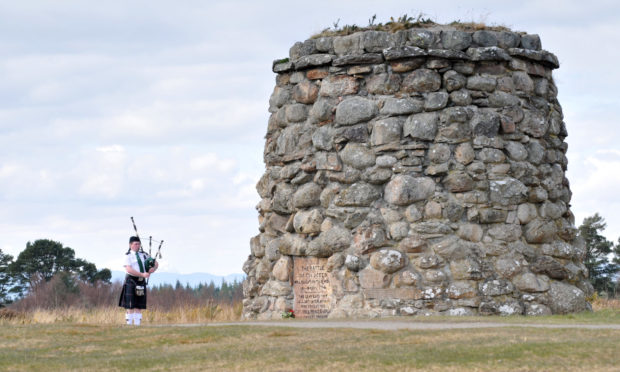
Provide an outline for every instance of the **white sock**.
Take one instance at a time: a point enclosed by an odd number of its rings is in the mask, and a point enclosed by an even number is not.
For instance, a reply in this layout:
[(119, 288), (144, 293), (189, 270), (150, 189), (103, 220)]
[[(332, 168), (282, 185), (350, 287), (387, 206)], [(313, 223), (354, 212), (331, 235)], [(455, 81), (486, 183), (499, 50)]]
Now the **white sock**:
[(135, 313), (134, 316), (134, 325), (135, 325), (139, 326), (141, 322), (142, 314), (140, 313)]
[(126, 313), (126, 323), (127, 325), (131, 325), (132, 324), (133, 314), (131, 313)]

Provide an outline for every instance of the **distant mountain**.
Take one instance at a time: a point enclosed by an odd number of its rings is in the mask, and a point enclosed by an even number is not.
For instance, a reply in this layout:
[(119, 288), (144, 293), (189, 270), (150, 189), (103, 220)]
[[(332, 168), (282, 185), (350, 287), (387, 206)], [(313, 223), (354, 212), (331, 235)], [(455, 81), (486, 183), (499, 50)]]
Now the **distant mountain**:
[[(219, 276), (206, 273), (199, 273), (185, 274), (162, 272), (157, 272), (151, 276), (149, 280), (149, 286), (156, 286), (164, 284), (169, 284), (174, 286), (178, 280), (184, 287), (188, 284), (193, 288), (201, 283), (206, 284), (212, 282), (219, 287), (222, 283), (224, 281), (231, 283), (235, 281), (240, 282), (244, 280), (246, 275), (244, 274), (231, 274), (224, 276)], [(125, 275), (125, 271), (112, 271), (112, 276), (111, 281), (124, 281)]]

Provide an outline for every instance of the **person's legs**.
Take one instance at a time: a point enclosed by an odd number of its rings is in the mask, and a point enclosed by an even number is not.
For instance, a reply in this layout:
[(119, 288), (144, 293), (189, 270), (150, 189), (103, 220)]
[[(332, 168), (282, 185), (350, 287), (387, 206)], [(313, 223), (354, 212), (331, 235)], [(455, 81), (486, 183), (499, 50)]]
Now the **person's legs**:
[(134, 324), (135, 325), (139, 326), (141, 323), (142, 316), (141, 311), (141, 309), (134, 309), (134, 316), (133, 320)]

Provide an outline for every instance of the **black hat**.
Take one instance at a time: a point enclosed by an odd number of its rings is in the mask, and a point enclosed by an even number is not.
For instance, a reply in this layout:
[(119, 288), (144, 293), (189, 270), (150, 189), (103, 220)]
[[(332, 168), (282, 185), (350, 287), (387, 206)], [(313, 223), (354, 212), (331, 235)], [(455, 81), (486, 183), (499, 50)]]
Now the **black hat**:
[(131, 236), (129, 239), (129, 244), (130, 244), (137, 241), (138, 242), (140, 242), (140, 238), (136, 236)]

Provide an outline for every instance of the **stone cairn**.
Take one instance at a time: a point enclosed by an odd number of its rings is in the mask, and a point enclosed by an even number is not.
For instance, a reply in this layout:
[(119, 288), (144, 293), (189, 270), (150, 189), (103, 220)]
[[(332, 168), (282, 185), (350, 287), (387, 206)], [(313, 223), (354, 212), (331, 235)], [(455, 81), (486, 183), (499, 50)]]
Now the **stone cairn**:
[(251, 254), (245, 264), (243, 318), (274, 319), (292, 309), (298, 317), (363, 317), (444, 314), (448, 315), (509, 314), (541, 315), (582, 311), (591, 308), (585, 299), (593, 293), (583, 261), (585, 253), (583, 241), (575, 236), (574, 218), (569, 209), (571, 194), (565, 172), (567, 165), (565, 138), (567, 134), (551, 71), (559, 66), (556, 56), (542, 49), (538, 35), (493, 30), (463, 31), (446, 25), (427, 29), (409, 29), (396, 32), (364, 31), (345, 36), (320, 37), (293, 44), (289, 59), (275, 61), (276, 86), (269, 101), (269, 118), (264, 155), (266, 170), (256, 187), (262, 199), (258, 205), (260, 234), (251, 239)]

